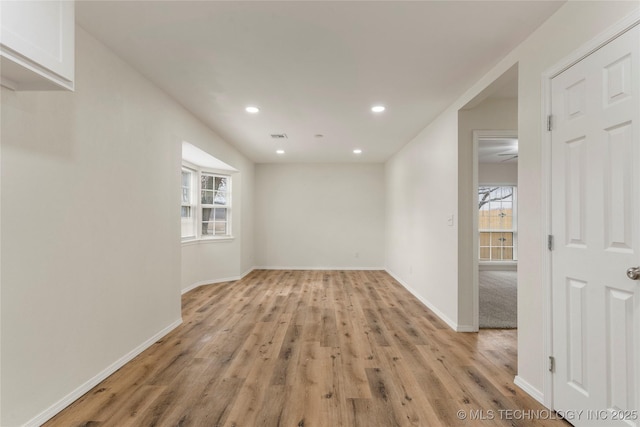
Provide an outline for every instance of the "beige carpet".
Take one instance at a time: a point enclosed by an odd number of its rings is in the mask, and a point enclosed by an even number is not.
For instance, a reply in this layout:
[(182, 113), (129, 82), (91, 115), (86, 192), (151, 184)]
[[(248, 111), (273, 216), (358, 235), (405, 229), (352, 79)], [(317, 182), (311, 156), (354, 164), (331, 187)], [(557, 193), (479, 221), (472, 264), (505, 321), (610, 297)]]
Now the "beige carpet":
[(517, 328), (517, 290), (516, 281), (517, 273), (514, 271), (480, 271), (479, 276), (479, 328), (495, 328), (508, 329)]

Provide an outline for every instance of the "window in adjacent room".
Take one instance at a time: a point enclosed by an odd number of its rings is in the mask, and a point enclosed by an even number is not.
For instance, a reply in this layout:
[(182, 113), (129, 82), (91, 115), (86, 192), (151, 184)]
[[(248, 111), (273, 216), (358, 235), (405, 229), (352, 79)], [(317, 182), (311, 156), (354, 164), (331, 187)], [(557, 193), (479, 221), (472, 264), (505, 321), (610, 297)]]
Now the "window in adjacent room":
[(480, 261), (510, 261), (517, 260), (517, 223), (516, 202), (517, 192), (515, 186), (479, 186), (479, 215), (478, 219), (479, 237), (479, 255)]

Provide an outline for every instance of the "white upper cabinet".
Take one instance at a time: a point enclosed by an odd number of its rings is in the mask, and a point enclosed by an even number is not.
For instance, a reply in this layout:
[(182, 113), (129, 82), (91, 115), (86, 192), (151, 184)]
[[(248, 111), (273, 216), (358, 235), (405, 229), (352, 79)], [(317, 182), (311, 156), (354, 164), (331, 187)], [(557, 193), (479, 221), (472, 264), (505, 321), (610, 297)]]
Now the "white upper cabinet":
[(0, 42), (0, 62), (2, 86), (15, 90), (74, 90), (74, 43), (75, 31), (74, 2), (53, 0), (45, 1), (15, 0), (0, 0), (0, 21), (1, 25)]

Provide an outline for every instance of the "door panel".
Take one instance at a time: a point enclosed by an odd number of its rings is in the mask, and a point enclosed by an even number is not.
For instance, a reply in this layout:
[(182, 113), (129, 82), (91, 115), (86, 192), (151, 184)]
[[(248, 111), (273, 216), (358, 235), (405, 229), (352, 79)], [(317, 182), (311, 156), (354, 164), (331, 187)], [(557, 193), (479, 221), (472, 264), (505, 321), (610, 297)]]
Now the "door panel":
[(583, 247), (586, 245), (585, 227), (586, 187), (587, 158), (586, 153), (587, 145), (585, 136), (582, 136), (574, 140), (568, 141), (565, 144), (566, 172), (567, 170), (566, 183), (566, 229), (567, 233), (566, 240), (567, 244)]
[(586, 396), (588, 396), (588, 376), (586, 360), (587, 360), (587, 324), (586, 320), (587, 312), (587, 297), (586, 293), (587, 287), (587, 282), (569, 278), (567, 281), (567, 335), (566, 339), (567, 349), (567, 359), (568, 381), (575, 389)]
[(552, 79), (552, 113), (554, 120), (552, 135), (552, 232), (556, 237), (556, 246), (552, 255), (553, 346), (556, 368), (554, 376), (554, 408), (561, 411), (585, 410), (582, 416), (571, 422), (579, 426), (639, 426), (640, 395), (640, 282), (627, 279), (626, 269), (640, 265), (640, 217), (640, 132), (640, 103), (639, 28), (635, 27)]
[(632, 252), (633, 244), (632, 221), (633, 203), (632, 185), (633, 175), (633, 161), (632, 122), (628, 122), (607, 130), (606, 149), (604, 168), (605, 190), (605, 240), (607, 250), (627, 252)]
[(611, 105), (632, 95), (631, 89), (632, 85), (631, 80), (631, 55), (625, 55), (625, 56), (604, 67), (604, 78), (605, 100), (608, 105)]
[(636, 298), (633, 292), (627, 292), (611, 288), (607, 288), (607, 321), (608, 337), (610, 341), (607, 345), (609, 349), (609, 368), (608, 399), (607, 406), (615, 408), (633, 408), (635, 391), (633, 381), (637, 364), (632, 343), (635, 330), (633, 322), (634, 312), (634, 307), (637, 303)]

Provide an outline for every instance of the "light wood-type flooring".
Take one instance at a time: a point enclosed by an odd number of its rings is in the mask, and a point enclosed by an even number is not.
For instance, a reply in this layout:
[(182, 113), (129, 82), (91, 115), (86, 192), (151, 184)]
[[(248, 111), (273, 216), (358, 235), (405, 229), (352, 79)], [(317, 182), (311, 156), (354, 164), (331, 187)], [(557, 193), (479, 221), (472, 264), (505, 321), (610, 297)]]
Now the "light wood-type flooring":
[(272, 427), (353, 426), (373, 427), (410, 426), (568, 426), (563, 420), (537, 420), (551, 416), (543, 407), (513, 384), (516, 367), (516, 330), (484, 330), (479, 333), (455, 333), (384, 271), (278, 271), (256, 270), (240, 281), (203, 286), (183, 295), (183, 324), (49, 421), (45, 426), (204, 426)]

